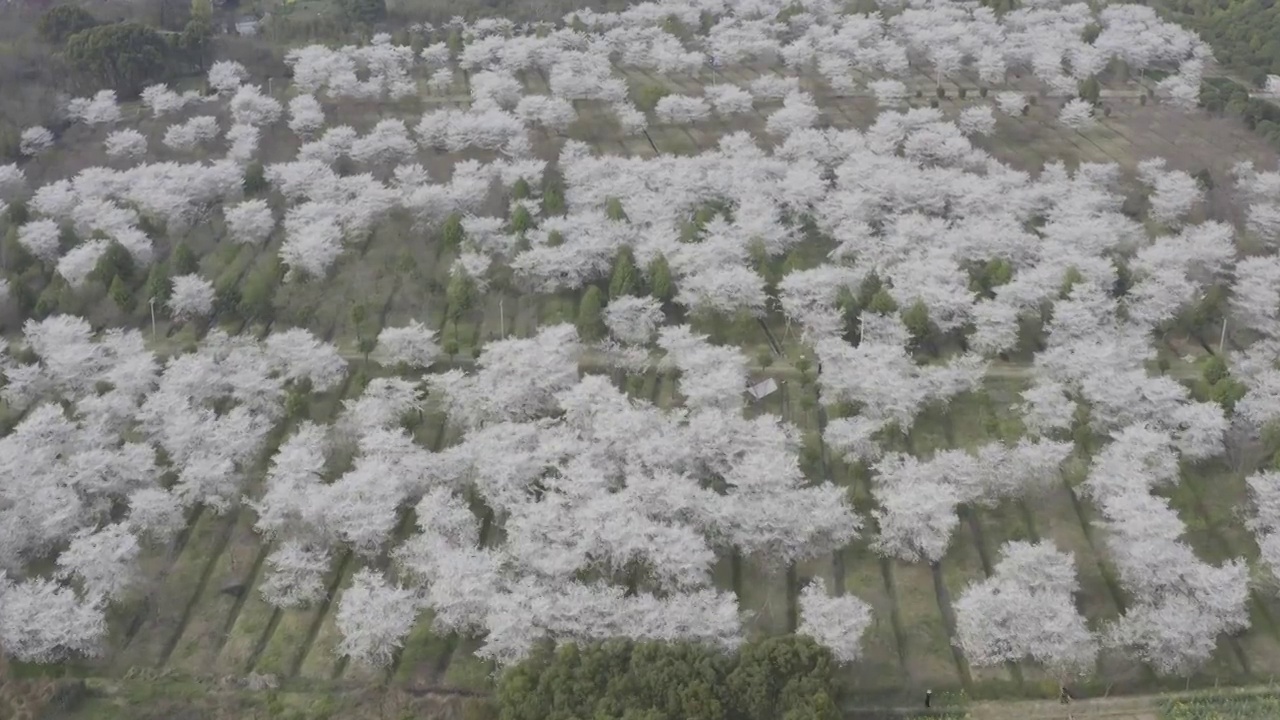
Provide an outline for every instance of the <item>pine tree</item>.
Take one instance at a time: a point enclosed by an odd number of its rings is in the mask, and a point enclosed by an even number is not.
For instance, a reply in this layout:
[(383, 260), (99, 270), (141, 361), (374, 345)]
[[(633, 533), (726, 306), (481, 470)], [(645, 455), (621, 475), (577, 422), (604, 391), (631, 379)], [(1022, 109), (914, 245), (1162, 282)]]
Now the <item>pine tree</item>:
[(609, 288), (609, 296), (611, 300), (626, 295), (634, 295), (637, 291), (637, 275), (634, 256), (629, 247), (625, 247), (620, 250), (615, 258), (612, 276)]
[(1065, 298), (1069, 295), (1073, 287), (1084, 280), (1083, 276), (1077, 268), (1073, 266), (1068, 268), (1065, 274), (1063, 282), (1060, 288), (1060, 297)]
[(131, 311), (133, 303), (132, 293), (129, 288), (121, 277), (117, 275), (112, 281), (107, 294), (121, 311), (127, 313)]
[(362, 303), (357, 303), (350, 308), (350, 317), (353, 329), (358, 337), (362, 337), (364, 324), (367, 318), (367, 307)]
[(510, 220), (511, 229), (514, 233), (523, 234), (533, 227), (534, 223), (533, 219), (527, 208), (523, 205), (519, 205), (513, 212)]
[(277, 255), (271, 255), (267, 262), (254, 268), (243, 282), (238, 309), (240, 316), (247, 320), (266, 320), (271, 317), (272, 303), (276, 289), (283, 276), (283, 265)]
[(658, 255), (651, 263), (649, 267), (649, 279), (652, 296), (663, 302), (670, 302), (674, 297), (675, 291), (669, 266), (664, 256)]
[(22, 200), (14, 200), (9, 203), (6, 213), (11, 228), (15, 228), (20, 225), (25, 224), (28, 220), (30, 215), (27, 203)]
[(153, 298), (158, 306), (165, 304), (169, 298), (172, 289), (166, 263), (156, 262), (151, 268), (144, 289), (148, 301)]
[(1100, 101), (1100, 85), (1096, 77), (1092, 75), (1079, 82), (1078, 91), (1079, 97), (1092, 105), (1097, 106)]
[(871, 297), (867, 305), (867, 309), (874, 313), (885, 314), (890, 314), (898, 311), (898, 305), (886, 288), (881, 287)]
[(118, 278), (124, 278), (127, 283), (133, 276), (134, 268), (132, 257), (124, 247), (117, 243), (112, 243), (99, 259), (91, 275), (95, 279), (107, 284)]
[(247, 166), (242, 183), (244, 194), (249, 197), (255, 196), (267, 189), (267, 181), (265, 177), (265, 168), (261, 162), (255, 161)]
[(473, 306), (476, 299), (476, 287), (473, 279), (464, 271), (457, 271), (452, 276), (446, 291), (448, 307), (448, 319), (454, 324), (456, 333), (457, 325), (463, 314), (467, 312)]
[(198, 260), (195, 255), (185, 243), (179, 243), (175, 249), (173, 255), (172, 264), (174, 274), (178, 276), (192, 274), (198, 272)]
[(913, 343), (917, 345), (923, 344), (928, 339), (930, 332), (930, 321), (927, 306), (922, 302), (918, 300), (902, 313), (902, 320), (912, 338)]
[(543, 192), (542, 203), (543, 213), (547, 216), (564, 214), (565, 210), (565, 203), (563, 195), (563, 188), (559, 179), (553, 179), (546, 184)]
[(3, 241), (3, 245), (0, 249), (0, 265), (16, 275), (21, 274), (34, 263), (35, 259), (18, 241), (18, 225), (11, 223), (6, 231)]
[(447, 219), (443, 227), (443, 240), (447, 248), (459, 248), (465, 238), (465, 232), (462, 225), (462, 216), (458, 213), (452, 213)]
[(603, 319), (603, 295), (598, 286), (592, 285), (587, 290), (582, 297), (579, 308), (577, 322), (578, 331), (583, 340), (593, 341), (603, 338), (606, 330)]
[(620, 222), (628, 221), (628, 218), (620, 200), (615, 197), (609, 197), (606, 202), (606, 214), (612, 220)]

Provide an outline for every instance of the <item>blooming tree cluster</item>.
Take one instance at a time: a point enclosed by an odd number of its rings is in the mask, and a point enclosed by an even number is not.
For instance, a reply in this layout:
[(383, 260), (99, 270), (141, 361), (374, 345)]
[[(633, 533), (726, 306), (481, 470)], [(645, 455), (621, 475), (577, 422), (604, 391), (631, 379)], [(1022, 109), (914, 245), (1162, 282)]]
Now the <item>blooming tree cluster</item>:
[[(332, 388), (346, 373), (337, 351), (298, 329), (275, 335), (263, 344), (213, 331), (195, 352), (172, 357), (163, 363), (145, 346), (139, 331), (114, 329), (95, 335), (87, 322), (75, 316), (56, 315), (24, 325), (22, 341), (34, 362), (21, 363), (5, 357), (3, 399), (10, 407), (26, 411), (13, 431), (0, 440), (0, 638), (5, 651), (21, 659), (46, 662), (102, 650), (107, 603), (128, 596), (138, 580), (137, 561), (145, 543), (168, 540), (187, 522), (183, 512), (199, 504), (221, 511), (239, 499), (240, 489), (271, 429), (283, 415), (287, 386), (305, 379), (315, 388)], [(45, 556), (55, 560), (51, 574), (27, 574)]]
[[(349, 550), (368, 561), (335, 600), (341, 652), (364, 664), (388, 664), (425, 609), (439, 630), (483, 637), (482, 656), (508, 665), (540, 642), (617, 637), (696, 640), (731, 649), (744, 634), (738, 599), (711, 582), (715, 561), (730, 554), (773, 569), (832, 553), (862, 531), (844, 490), (800, 470), (801, 431), (773, 415), (743, 409), (755, 369), (745, 353), (667, 318), (673, 304), (698, 324), (781, 317), (812, 362), (826, 448), (869, 474), (875, 551), (908, 562), (944, 563), (961, 507), (988, 508), (1057, 486), (1075, 436), (1089, 436), (1090, 470), (1082, 495), (1095, 505), (1128, 605), (1122, 617), (1095, 633), (1074, 608), (1074, 560), (1046, 543), (1008, 543), (993, 574), (957, 598), (957, 643), (975, 665), (1030, 660), (1064, 672), (1089, 667), (1100, 648), (1125, 650), (1167, 673), (1187, 673), (1206, 660), (1220, 636), (1246, 627), (1247, 567), (1239, 559), (1214, 567), (1193, 555), (1177, 515), (1153, 489), (1177, 481), (1181, 465), (1221, 455), (1231, 421), (1260, 427), (1280, 417), (1280, 259), (1265, 253), (1237, 259), (1235, 228), (1196, 212), (1205, 195), (1193, 175), (1149, 159), (1136, 168), (1150, 207), (1144, 223), (1122, 212), (1126, 177), (1116, 165), (1051, 163), (1034, 175), (1002, 164), (973, 141), (1027, 110), (1034, 83), (1064, 97), (1058, 121), (1084, 133), (1098, 119), (1076, 88), (1112, 62), (1165, 71), (1157, 94), (1175, 108), (1192, 108), (1210, 52), (1198, 38), (1137, 5), (1040, 2), (999, 14), (968, 3), (922, 2), (864, 14), (818, 0), (735, 4), (636, 3), (616, 12), (575, 11), (573, 23), (521, 27), (502, 19), (451, 22), (463, 45), (398, 46), (385, 32), (358, 46), (289, 50), (290, 87), (264, 91), (237, 62), (217, 61), (208, 70), (209, 95), (153, 85), (140, 94), (149, 121), (130, 129), (112, 91), (70, 100), (65, 111), (113, 160), (31, 189), (18, 165), (0, 166), (0, 203), (26, 201), (15, 242), (78, 291), (116, 244), (142, 269), (187, 229), (212, 219), (233, 243), (277, 246), (289, 280), (323, 281), (340, 258), (386, 222), (404, 219), (433, 242), (442, 225), (463, 236), (448, 272), (476, 287), (551, 292), (606, 285), (621, 256), (631, 257), (635, 284), (670, 284), (657, 297), (617, 295), (599, 313), (609, 337), (589, 348), (569, 324), (486, 344), (469, 370), (440, 368), (441, 338), (421, 321), (381, 329), (368, 355), (387, 370), (346, 401), (332, 425), (283, 420), (294, 397), (341, 386), (347, 370), (339, 352), (304, 329), (279, 328), (262, 342), (211, 330), (195, 350), (160, 360), (133, 330), (93, 331), (84, 320), (56, 315), (25, 325), (20, 351), (3, 356), (4, 402), (24, 414), (0, 441), (0, 646), (22, 660), (49, 661), (100, 650), (107, 606), (136, 590), (138, 557), (177, 534), (196, 505), (220, 512), (243, 500), (271, 545), (258, 592), (281, 609), (324, 602), (337, 581), (335, 560)], [(1229, 283), (1231, 320), (1260, 337), (1233, 360), (1232, 373), (1247, 390), (1232, 414), (1148, 368), (1155, 338)], [(993, 357), (1032, 355), (1016, 410), (1024, 437), (913, 456), (901, 445), (922, 415), (983, 391)], [(602, 109), (627, 133), (739, 116), (758, 130), (731, 132), (698, 155), (617, 156), (566, 137)], [(869, 605), (815, 581), (799, 591), (799, 629), (851, 663), (872, 620)], [(1280, 236), (1280, 175), (1242, 164), (1235, 173), (1248, 233), (1272, 249)], [(908, 104), (914, 73), (941, 81), (974, 72), (996, 95), (953, 114)], [(676, 377), (679, 401), (664, 409), (630, 396), (587, 368), (589, 356), (623, 372), (658, 370)], [(1266, 472), (1250, 477), (1263, 562), (1280, 564), (1277, 478)], [(167, 304), (178, 321), (211, 316), (217, 293), (199, 274), (173, 276)], [(866, 129), (830, 127), (821, 99), (860, 92), (860, 77), (882, 111)], [(715, 78), (700, 91), (649, 98), (624, 79), (627, 71)], [(446, 415), (456, 443), (426, 450), (404, 426), (432, 410)], [(38, 167), (62, 139), (40, 126), (22, 132), (19, 151)], [(749, 61), (775, 68), (746, 83), (721, 70)], [(381, 104), (375, 121), (348, 120), (343, 103)], [(246, 482), (272, 437), (260, 492)], [(252, 161), (263, 161), (266, 189), (245, 181)], [(418, 526), (406, 540), (396, 530), (410, 508)], [(521, 77), (546, 77), (541, 94), (527, 94)]]
[[(628, 398), (602, 377), (577, 375), (579, 344), (573, 328), (554, 325), (527, 339), (496, 340), (482, 351), (473, 374), (454, 370), (425, 377), (433, 395), (464, 432), (460, 443), (435, 454), (415, 445), (399, 426), (399, 418), (421, 405), (420, 391), (404, 380), (374, 381), (332, 429), (306, 424), (282, 444), (271, 465), (264, 494), (255, 504), (260, 532), (291, 538), (272, 559), (268, 599), (286, 606), (317, 595), (324, 548), (343, 543), (360, 553), (379, 553), (390, 539), (401, 507), (414, 505), (420, 531), (391, 552), (400, 570), (399, 582), (370, 573), (339, 599), (338, 624), (344, 635), (343, 651), (364, 662), (386, 662), (422, 608), (432, 608), (439, 630), (484, 634), (482, 654), (504, 663), (520, 659), (540, 637), (567, 639), (618, 636), (660, 639), (698, 639), (732, 647), (742, 633), (735, 597), (712, 588), (710, 572), (718, 550), (735, 551), (764, 565), (777, 566), (827, 552), (851, 539), (860, 527), (838, 487), (807, 485), (797, 463), (795, 430), (771, 418), (749, 419), (742, 414), (742, 385), (736, 382), (712, 405), (691, 401), (687, 410), (667, 411)], [(707, 356), (717, 349), (688, 332), (667, 344), (684, 374), (688, 395), (707, 382), (696, 368), (731, 359)], [(476, 492), (502, 521), (505, 539), (501, 545), (481, 545), (478, 520), (462, 499), (465, 492)], [(327, 446), (338, 433), (357, 447), (354, 466), (331, 485), (322, 482)], [(410, 358), (431, 335), (412, 325), (378, 340)], [(857, 637), (820, 637), (856, 655)], [(809, 615), (835, 612), (815, 601)]]
[(1248, 627), (1249, 570), (1243, 559), (1230, 560), (1218, 568), (1199, 560), (1180, 537), (1186, 528), (1166, 499), (1152, 494), (1151, 489), (1175, 480), (1179, 471), (1174, 441), (1168, 434), (1143, 425), (1133, 425), (1116, 433), (1113, 441), (1094, 460), (1085, 489), (1100, 509), (1111, 555), (1123, 586), (1136, 600), (1109, 629), (1105, 638), (1107, 643), (1127, 649), (1162, 673), (1184, 674), (1206, 661), (1215, 649), (1219, 635)]

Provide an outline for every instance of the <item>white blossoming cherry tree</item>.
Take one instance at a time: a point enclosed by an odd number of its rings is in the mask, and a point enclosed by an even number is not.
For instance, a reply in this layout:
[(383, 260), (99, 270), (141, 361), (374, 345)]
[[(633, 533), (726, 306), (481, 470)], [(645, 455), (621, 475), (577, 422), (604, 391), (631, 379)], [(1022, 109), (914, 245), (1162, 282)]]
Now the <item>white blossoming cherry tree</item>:
[(1092, 671), (1099, 646), (1098, 641), (1077, 609), (1075, 595), (1081, 591), (1072, 555), (1057, 551), (1051, 544), (1014, 541), (1004, 545), (993, 575), (968, 587), (955, 602), (957, 641), (969, 662), (977, 666), (1026, 661), (1037, 663), (1062, 678)]

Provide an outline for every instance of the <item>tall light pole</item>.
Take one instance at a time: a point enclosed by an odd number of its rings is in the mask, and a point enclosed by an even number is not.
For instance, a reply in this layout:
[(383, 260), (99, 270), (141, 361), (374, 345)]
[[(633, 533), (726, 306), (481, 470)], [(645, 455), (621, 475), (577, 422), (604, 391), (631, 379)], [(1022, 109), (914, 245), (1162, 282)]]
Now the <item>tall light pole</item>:
[(155, 301), (155, 297), (153, 296), (149, 298), (149, 303), (151, 319), (153, 342), (156, 340), (156, 330), (155, 311), (154, 307)]
[(505, 338), (505, 322), (504, 307), (503, 303), (505, 298), (500, 297), (499, 303), (500, 315), (500, 334), (503, 340)]

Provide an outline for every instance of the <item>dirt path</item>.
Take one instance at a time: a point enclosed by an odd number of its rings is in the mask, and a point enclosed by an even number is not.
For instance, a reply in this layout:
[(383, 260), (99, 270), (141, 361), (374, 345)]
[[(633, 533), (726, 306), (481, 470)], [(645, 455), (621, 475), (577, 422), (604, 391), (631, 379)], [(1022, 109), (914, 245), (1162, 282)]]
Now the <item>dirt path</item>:
[(1096, 718), (1108, 718), (1112, 720), (1159, 720), (1159, 696), (1136, 696), (1080, 700), (1064, 705), (1056, 701), (994, 701), (975, 704), (969, 712), (971, 720), (1078, 720)]
[[(1087, 720), (1106, 718), (1110, 720), (1161, 720), (1160, 706), (1164, 702), (1181, 698), (1202, 698), (1215, 691), (1200, 690), (1156, 695), (1122, 696), (1075, 700), (1066, 706), (1055, 700), (1023, 701), (992, 701), (975, 703), (969, 710), (969, 720)], [(1220, 696), (1239, 696), (1244, 697), (1274, 694), (1276, 690), (1275, 686), (1257, 685), (1237, 688), (1223, 688), (1215, 692)]]

